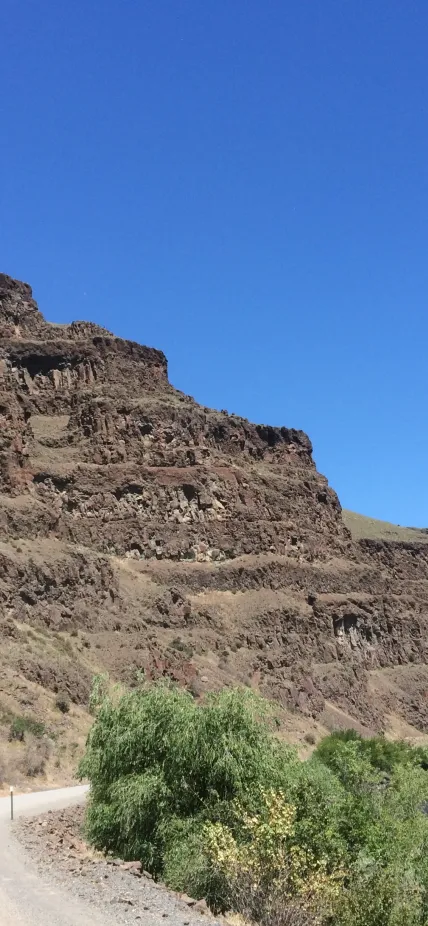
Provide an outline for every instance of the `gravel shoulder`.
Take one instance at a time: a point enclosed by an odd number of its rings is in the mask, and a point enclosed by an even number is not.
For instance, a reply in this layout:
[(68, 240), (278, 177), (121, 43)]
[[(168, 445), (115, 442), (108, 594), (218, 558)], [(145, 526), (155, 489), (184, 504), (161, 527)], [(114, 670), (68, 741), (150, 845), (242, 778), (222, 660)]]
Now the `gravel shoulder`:
[[(71, 893), (66, 896), (60, 886), (49, 879), (43, 880), (17, 841), (15, 835), (17, 822), (9, 823), (10, 805), (9, 798), (1, 798), (0, 803), (0, 925), (5, 926), (54, 926), (106, 926), (106, 921), (99, 917), (95, 911), (82, 904)], [(17, 796), (15, 802), (15, 816), (30, 812), (35, 813), (49, 806), (67, 806), (76, 801), (84, 801), (86, 788), (79, 787)]]
[[(125, 863), (117, 859), (107, 859), (87, 845), (82, 837), (83, 807), (78, 805), (63, 809), (51, 811), (32, 818), (18, 820), (8, 830), (8, 841), (13, 855), (25, 860), (26, 880), (31, 877), (61, 899), (63, 912), (71, 902), (79, 907), (80, 913), (72, 912), (71, 916), (86, 915), (87, 919), (71, 918), (58, 920), (61, 925), (96, 926), (107, 926), (144, 923), (150, 926), (216, 926), (216, 921), (204, 907), (204, 902), (196, 903), (184, 895), (178, 895), (155, 883), (141, 871), (139, 863)], [(38, 924), (38, 919), (3, 921), (0, 910), (0, 923)], [(56, 924), (57, 920), (49, 919), (49, 924)]]

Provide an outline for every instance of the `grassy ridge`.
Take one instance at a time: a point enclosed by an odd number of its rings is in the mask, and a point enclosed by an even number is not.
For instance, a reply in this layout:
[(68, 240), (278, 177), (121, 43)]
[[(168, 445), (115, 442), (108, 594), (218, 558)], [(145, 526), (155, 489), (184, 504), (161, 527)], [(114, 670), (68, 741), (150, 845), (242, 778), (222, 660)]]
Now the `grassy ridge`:
[(374, 539), (415, 543), (428, 543), (428, 529), (421, 529), (409, 527), (403, 527), (355, 513), (345, 509), (342, 512), (343, 521), (355, 540), (364, 539)]

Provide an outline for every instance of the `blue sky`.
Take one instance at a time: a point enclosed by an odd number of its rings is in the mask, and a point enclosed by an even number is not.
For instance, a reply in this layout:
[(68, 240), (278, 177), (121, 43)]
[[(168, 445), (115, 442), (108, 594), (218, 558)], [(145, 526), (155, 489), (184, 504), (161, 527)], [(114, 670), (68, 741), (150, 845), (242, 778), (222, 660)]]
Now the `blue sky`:
[(257, 421), (299, 427), (310, 433), (318, 468), (326, 474), (345, 507), (402, 524), (428, 525), (427, 465), (428, 213), (428, 3), (424, 0), (106, 0), (3, 0), (1, 14), (0, 270), (31, 283), (42, 310), (51, 321), (92, 318), (122, 335), (163, 349), (168, 356), (171, 381), (205, 405), (227, 409)]

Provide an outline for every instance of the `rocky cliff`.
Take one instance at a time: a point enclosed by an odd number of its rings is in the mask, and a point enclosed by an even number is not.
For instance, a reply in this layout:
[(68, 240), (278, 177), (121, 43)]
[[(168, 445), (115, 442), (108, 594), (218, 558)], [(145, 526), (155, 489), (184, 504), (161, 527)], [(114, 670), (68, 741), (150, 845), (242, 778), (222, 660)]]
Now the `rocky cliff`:
[(0, 637), (1, 641), (0, 714), (11, 710), (11, 691), (24, 709), (35, 711), (60, 690), (85, 709), (92, 672), (103, 669), (132, 685), (141, 669), (149, 676), (167, 675), (190, 687), (196, 697), (221, 684), (244, 683), (276, 698), (283, 708), (284, 727), (297, 739), (305, 733), (348, 724), (410, 735), (428, 727), (427, 689), (428, 544), (353, 540), (344, 523), (338, 498), (313, 463), (311, 442), (302, 431), (252, 424), (240, 417), (202, 407), (169, 384), (166, 359), (162, 352), (120, 339), (92, 323), (48, 324), (39, 311), (28, 285), (0, 275)]

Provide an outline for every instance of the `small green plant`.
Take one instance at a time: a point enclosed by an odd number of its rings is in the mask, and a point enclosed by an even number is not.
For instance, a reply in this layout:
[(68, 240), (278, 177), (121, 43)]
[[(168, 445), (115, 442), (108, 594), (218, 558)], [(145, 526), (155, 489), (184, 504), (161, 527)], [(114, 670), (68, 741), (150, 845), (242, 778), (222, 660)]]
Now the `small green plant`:
[(9, 741), (17, 740), (23, 742), (25, 739), (25, 734), (28, 733), (32, 735), (36, 738), (40, 738), (45, 734), (46, 729), (44, 724), (30, 717), (23, 715), (17, 715), (12, 720), (9, 731)]
[(193, 654), (193, 648), (191, 644), (184, 641), (179, 637), (175, 637), (171, 642), (168, 647), (172, 652), (176, 652), (183, 653), (186, 657), (190, 659)]

